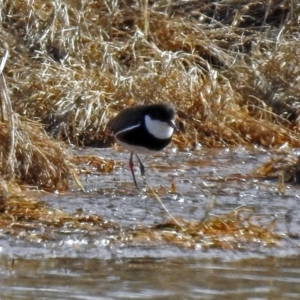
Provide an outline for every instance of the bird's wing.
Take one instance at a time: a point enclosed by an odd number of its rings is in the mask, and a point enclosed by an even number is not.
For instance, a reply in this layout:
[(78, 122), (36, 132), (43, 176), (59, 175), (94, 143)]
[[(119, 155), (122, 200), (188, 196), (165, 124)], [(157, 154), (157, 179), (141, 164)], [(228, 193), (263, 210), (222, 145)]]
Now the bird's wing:
[(110, 120), (107, 124), (107, 128), (110, 129), (113, 134), (115, 134), (119, 131), (124, 130), (125, 128), (137, 125), (142, 122), (143, 118), (143, 110), (139, 109), (135, 109), (135, 107), (131, 107), (122, 111), (116, 116)]

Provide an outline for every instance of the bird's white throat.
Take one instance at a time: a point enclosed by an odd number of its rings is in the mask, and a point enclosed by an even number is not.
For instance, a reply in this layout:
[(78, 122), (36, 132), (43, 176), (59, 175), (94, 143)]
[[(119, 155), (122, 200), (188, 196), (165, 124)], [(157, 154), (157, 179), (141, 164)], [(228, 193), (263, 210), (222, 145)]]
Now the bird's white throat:
[(145, 118), (145, 124), (148, 131), (150, 133), (155, 137), (159, 139), (168, 139), (172, 136), (174, 129), (170, 126), (169, 126), (167, 122), (165, 122), (153, 119), (148, 115), (146, 115)]

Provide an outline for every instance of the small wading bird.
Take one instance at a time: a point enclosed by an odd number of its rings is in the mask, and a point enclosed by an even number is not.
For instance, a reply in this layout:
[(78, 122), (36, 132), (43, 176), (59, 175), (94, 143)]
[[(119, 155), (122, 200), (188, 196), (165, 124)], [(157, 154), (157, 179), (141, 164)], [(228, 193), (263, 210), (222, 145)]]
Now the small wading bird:
[(149, 105), (139, 105), (127, 108), (122, 111), (108, 122), (107, 126), (118, 143), (127, 149), (131, 151), (129, 165), (133, 177), (134, 185), (138, 188), (134, 172), (133, 155), (134, 153), (139, 161), (141, 175), (144, 177), (145, 173), (145, 168), (141, 160), (138, 155), (138, 153), (145, 154), (153, 154), (165, 148), (171, 141), (174, 130), (177, 130), (174, 120), (175, 115), (175, 111), (172, 105), (168, 104), (151, 104)]

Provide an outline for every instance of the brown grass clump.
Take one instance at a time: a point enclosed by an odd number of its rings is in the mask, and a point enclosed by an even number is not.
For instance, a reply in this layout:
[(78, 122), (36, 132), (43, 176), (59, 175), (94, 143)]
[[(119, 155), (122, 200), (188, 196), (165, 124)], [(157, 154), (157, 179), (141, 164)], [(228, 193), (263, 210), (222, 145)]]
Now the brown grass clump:
[(276, 224), (276, 219), (271, 220), (264, 224), (253, 216), (253, 211), (245, 207), (241, 207), (231, 212), (220, 216), (211, 216), (204, 220), (191, 222), (191, 221), (180, 220), (181, 225), (180, 227), (172, 221), (171, 221), (148, 228), (139, 227), (120, 235), (119, 239), (124, 243), (141, 243), (145, 244), (149, 243), (154, 244), (161, 243), (165, 243), (189, 249), (208, 248), (219, 248), (228, 250), (237, 249), (242, 249), (246, 248), (251, 244), (255, 244), (269, 246), (275, 246), (284, 236), (274, 231)]
[(285, 194), (285, 183), (290, 182), (290, 183), (299, 184), (300, 182), (300, 156), (296, 156), (291, 154), (292, 153), (287, 153), (283, 152), (282, 154), (275, 157), (270, 158), (270, 160), (266, 162), (256, 171), (256, 175), (265, 178), (274, 179), (278, 179), (277, 189), (281, 194)]
[(79, 156), (73, 156), (71, 160), (74, 164), (80, 167), (80, 170), (77, 171), (81, 174), (90, 174), (94, 171), (102, 172), (103, 173), (110, 173), (114, 170), (116, 163), (114, 160), (108, 160), (98, 156), (90, 155), (81, 156), (83, 155)]
[(0, 137), (1, 141), (0, 148), (1, 157), (0, 166), (0, 174), (3, 178), (20, 180), (24, 183), (51, 191), (56, 190), (63, 191), (68, 188), (68, 181), (71, 174), (71, 165), (69, 161), (68, 155), (60, 143), (54, 141), (47, 136), (39, 125), (33, 122), (22, 120), (16, 120), (14, 131), (14, 147), (10, 150), (9, 128), (7, 123), (0, 122)]
[(10, 192), (11, 195), (6, 197), (6, 201), (0, 202), (0, 228), (7, 234), (23, 239), (39, 242), (44, 242), (55, 239), (58, 231), (71, 230), (89, 230), (105, 228), (115, 226), (109, 222), (105, 221), (100, 216), (87, 215), (79, 212), (72, 215), (64, 212), (58, 209), (54, 209), (42, 203), (26, 197), (22, 194), (15, 183), (11, 182), (5, 186)]
[(2, 72), (8, 56), (8, 51), (6, 51), (0, 66), (0, 91), (1, 95), (0, 102), (1, 106), (0, 117), (0, 177), (6, 180), (18, 180), (24, 183), (37, 186), (49, 190), (66, 190), (68, 187), (68, 178), (72, 173), (72, 168), (68, 156), (60, 143), (55, 141), (47, 136), (39, 123), (21, 117), (13, 111), (5, 78)]

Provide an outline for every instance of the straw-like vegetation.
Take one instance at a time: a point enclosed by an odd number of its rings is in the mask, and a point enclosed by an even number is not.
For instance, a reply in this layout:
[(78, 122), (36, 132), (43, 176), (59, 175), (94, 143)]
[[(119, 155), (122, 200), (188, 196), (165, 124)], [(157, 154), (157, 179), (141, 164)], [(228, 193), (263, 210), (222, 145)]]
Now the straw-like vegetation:
[(267, 246), (271, 246), (275, 245), (286, 236), (273, 232), (276, 224), (276, 219), (270, 220), (265, 224), (253, 217), (251, 209), (241, 208), (219, 217), (210, 217), (204, 220), (192, 222), (180, 220), (180, 227), (172, 221), (150, 227), (138, 226), (136, 228), (125, 230), (116, 223), (107, 221), (98, 216), (85, 214), (79, 212), (71, 215), (57, 209), (53, 209), (35, 201), (22, 197), (12, 197), (0, 206), (1, 211), (0, 220), (0, 228), (5, 230), (6, 233), (19, 238), (40, 243), (58, 239), (65, 231), (70, 232), (74, 231), (87, 232), (96, 234), (108, 229), (115, 234), (107, 236), (107, 242), (112, 245), (120, 243), (127, 246), (136, 245), (150, 246), (164, 244), (168, 244), (189, 249), (206, 248), (220, 248), (228, 250), (235, 249), (246, 249), (249, 243), (260, 244)]
[[(0, 196), (10, 200), (12, 192), (7, 189), (7, 182), (14, 181), (53, 190), (65, 190), (68, 186), (68, 179), (73, 173), (70, 158), (61, 143), (54, 139), (61, 139), (70, 144), (102, 146), (111, 144), (111, 140), (106, 136), (105, 126), (108, 119), (126, 106), (140, 103), (173, 102), (178, 110), (178, 124), (184, 134), (175, 135), (174, 142), (178, 148), (193, 148), (196, 141), (207, 147), (217, 147), (254, 144), (276, 148), (286, 143), (291, 147), (300, 147), (299, 104), (300, 85), (298, 84), (300, 73), (299, 23), (300, 5), (297, 0), (225, 1), (203, 1), (125, 0), (107, 1), (60, 0), (46, 1), (3, 0), (0, 5), (1, 26), (0, 31), (1, 82), (0, 159), (0, 174), (3, 185)], [(111, 171), (112, 164), (102, 164), (105, 172)], [(77, 158), (73, 162), (83, 161)]]
[(169, 222), (148, 228), (138, 228), (130, 232), (126, 232), (125, 236), (121, 236), (121, 240), (127, 241), (130, 240), (134, 242), (144, 243), (155, 242), (167, 243), (182, 247), (191, 249), (202, 248), (220, 248), (228, 250), (233, 249), (245, 249), (249, 243), (263, 244), (266, 246), (272, 246), (279, 242), (284, 236), (274, 232), (274, 228), (276, 224), (276, 219), (269, 220), (267, 224), (263, 224), (255, 219), (252, 215), (252, 209), (240, 208), (222, 216), (211, 217), (205, 220), (194, 222), (181, 221), (181, 225), (180, 229), (174, 222)]
[(297, 1), (213, 1), (205, 3), (194, 1), (79, 1), (30, 1), (15, 0), (3, 2), (1, 10), (2, 24), (0, 49), (4, 49), (3, 41), (7, 43), (10, 55), (5, 70), (14, 110), (20, 114), (45, 124), (49, 132), (67, 139), (71, 142), (100, 145), (104, 143), (104, 130), (107, 119), (118, 110), (134, 103), (167, 101), (176, 105), (180, 119), (186, 123), (185, 138), (178, 136), (175, 140), (179, 146), (190, 146), (196, 132), (202, 144), (209, 146), (221, 146), (252, 143), (260, 144), (267, 147), (280, 145), (286, 141), (294, 146), (299, 146), (297, 110), (299, 87), (296, 83), (299, 76), (299, 5)]

